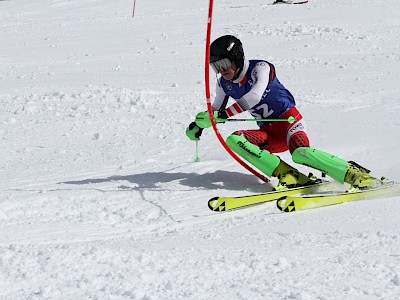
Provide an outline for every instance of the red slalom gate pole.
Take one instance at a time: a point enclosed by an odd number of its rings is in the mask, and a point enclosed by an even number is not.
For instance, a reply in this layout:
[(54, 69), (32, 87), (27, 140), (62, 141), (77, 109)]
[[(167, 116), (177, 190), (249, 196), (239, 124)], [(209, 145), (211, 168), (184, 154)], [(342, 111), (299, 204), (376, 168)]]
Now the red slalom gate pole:
[(133, 6), (132, 17), (133, 18), (134, 17), (136, 2), (136, 0), (134, 0)]
[(240, 164), (250, 172), (257, 177), (263, 181), (269, 182), (268, 178), (262, 174), (258, 172), (242, 161), (240, 157), (230, 149), (221, 135), (218, 129), (215, 121), (211, 102), (209, 73), (210, 71), (210, 46), (212, 22), (213, 6), (214, 1), (210, 0), (209, 3), (208, 19), (207, 28), (206, 44), (205, 67), (205, 86), (206, 96), (207, 108), (212, 125), (218, 139), (227, 152)]

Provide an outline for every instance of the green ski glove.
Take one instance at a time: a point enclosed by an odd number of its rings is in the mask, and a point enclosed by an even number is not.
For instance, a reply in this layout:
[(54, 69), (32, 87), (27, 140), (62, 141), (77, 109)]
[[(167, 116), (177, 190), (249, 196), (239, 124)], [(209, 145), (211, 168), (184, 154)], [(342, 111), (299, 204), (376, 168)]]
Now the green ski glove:
[[(208, 111), (204, 111), (206, 112), (201, 112), (196, 115), (196, 118), (195, 122), (199, 127), (204, 128), (208, 128), (212, 126)], [(226, 122), (223, 120), (228, 118), (228, 117), (225, 111), (214, 111), (214, 116), (216, 123), (222, 123)]]
[(199, 141), (200, 139), (201, 133), (202, 135), (203, 128), (199, 127), (195, 122), (192, 122), (188, 127), (186, 130), (186, 134), (189, 139), (193, 141)]

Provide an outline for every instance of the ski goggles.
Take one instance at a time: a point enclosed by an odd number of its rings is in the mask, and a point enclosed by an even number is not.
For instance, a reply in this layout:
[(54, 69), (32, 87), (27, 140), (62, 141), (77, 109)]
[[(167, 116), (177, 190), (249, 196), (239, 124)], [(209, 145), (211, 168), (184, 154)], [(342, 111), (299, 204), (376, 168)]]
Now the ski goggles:
[(225, 58), (212, 62), (210, 64), (215, 73), (219, 73), (220, 71), (224, 72), (228, 70), (231, 67), (232, 63), (228, 58)]

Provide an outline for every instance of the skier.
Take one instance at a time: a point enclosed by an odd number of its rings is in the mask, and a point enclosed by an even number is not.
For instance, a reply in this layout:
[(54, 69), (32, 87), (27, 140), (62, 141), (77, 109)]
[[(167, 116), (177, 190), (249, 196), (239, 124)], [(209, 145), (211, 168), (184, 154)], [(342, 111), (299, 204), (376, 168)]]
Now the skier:
[[(368, 189), (381, 185), (382, 181), (371, 176), (368, 170), (353, 162), (349, 162), (320, 150), (310, 148), (310, 143), (306, 131), (306, 124), (296, 105), (293, 95), (280, 82), (277, 77), (274, 65), (265, 60), (249, 60), (245, 59), (242, 43), (239, 39), (231, 35), (226, 35), (218, 38), (210, 46), (210, 64), (215, 73), (222, 75), (217, 81), (216, 95), (212, 106), (216, 123), (222, 123), (226, 119), (247, 110), (255, 119), (287, 119), (292, 116), (296, 120), (292, 123), (286, 122), (269, 122), (261, 121), (257, 122), (259, 129), (236, 131), (227, 138), (226, 142), (231, 149), (268, 176), (278, 178), (279, 182), (274, 190), (285, 190), (290, 188), (311, 185), (320, 181), (314, 176), (306, 176), (274, 154), (289, 150), (294, 162), (314, 168), (342, 183), (350, 184), (353, 189)], [(203, 130), (212, 126), (208, 112), (201, 112), (196, 115), (196, 120), (189, 125), (185, 134), (192, 140), (199, 140)], [(226, 107), (229, 96), (236, 101), (233, 105)]]

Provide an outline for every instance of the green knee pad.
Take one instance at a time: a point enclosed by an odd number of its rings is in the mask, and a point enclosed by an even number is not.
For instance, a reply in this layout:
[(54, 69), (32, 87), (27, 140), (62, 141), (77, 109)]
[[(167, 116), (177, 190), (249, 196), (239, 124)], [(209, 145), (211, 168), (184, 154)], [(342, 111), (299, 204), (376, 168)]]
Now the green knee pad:
[(233, 151), (256, 167), (261, 171), (268, 176), (272, 176), (274, 171), (280, 162), (280, 158), (267, 152), (262, 150), (248, 141), (244, 137), (233, 134), (228, 137), (226, 141), (228, 145)]
[(317, 169), (328, 175), (341, 183), (344, 183), (344, 179), (347, 172), (349, 166), (348, 162), (342, 159), (325, 152), (319, 150), (306, 147), (300, 147), (295, 150), (292, 154), (292, 158), (294, 162), (311, 167), (312, 168)]

